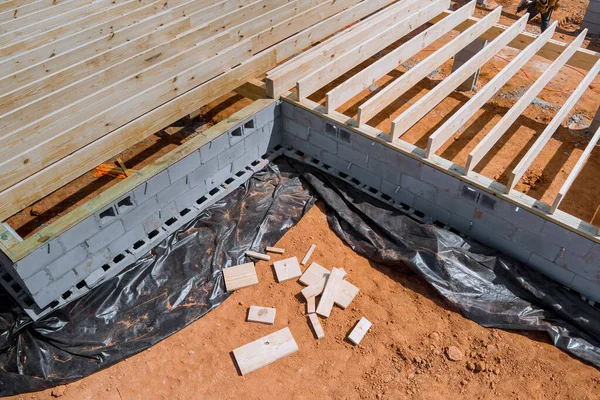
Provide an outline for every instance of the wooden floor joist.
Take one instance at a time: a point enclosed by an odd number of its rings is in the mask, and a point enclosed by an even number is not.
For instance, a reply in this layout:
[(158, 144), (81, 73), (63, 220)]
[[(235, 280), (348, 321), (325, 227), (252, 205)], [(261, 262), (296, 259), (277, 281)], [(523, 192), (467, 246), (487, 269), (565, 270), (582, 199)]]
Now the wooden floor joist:
[(477, 145), (469, 154), (465, 170), (467, 174), (471, 172), (499, 140), (541, 91), (553, 78), (571, 57), (572, 57), (583, 42), (587, 33), (585, 29), (543, 73), (529, 88), (492, 129)]
[(525, 15), (507, 29), (500, 35), (486, 46), (429, 92), (418, 100), (399, 116), (394, 119), (392, 123), (391, 134), (393, 140), (399, 137), (410, 128), (414, 125), (469, 77), (473, 74), (487, 62), (499, 51), (503, 48), (521, 32), (525, 28), (527, 21), (527, 15)]
[(569, 97), (531, 147), (517, 165), (512, 171), (509, 176), (509, 182), (506, 188), (506, 193), (509, 193), (519, 181), (534, 160), (539, 154), (556, 130), (572, 109), (592, 82), (596, 77), (600, 71), (600, 60), (598, 60), (593, 68), (589, 71), (573, 93)]
[(425, 155), (429, 157), (439, 149), (445, 142), (451, 138), (460, 127), (464, 124), (514, 76), (543, 46), (553, 35), (558, 23), (554, 22), (549, 28), (524, 50), (517, 55), (507, 66), (497, 73), (495, 77), (491, 80), (454, 114), (447, 120), (429, 137)]
[(501, 6), (493, 12), (484, 17), (476, 24), (434, 52), (404, 74), (395, 80), (368, 100), (359, 106), (357, 119), (359, 126), (366, 124), (369, 120), (398, 98), (437, 68), (473, 41), (498, 21), (501, 14)]

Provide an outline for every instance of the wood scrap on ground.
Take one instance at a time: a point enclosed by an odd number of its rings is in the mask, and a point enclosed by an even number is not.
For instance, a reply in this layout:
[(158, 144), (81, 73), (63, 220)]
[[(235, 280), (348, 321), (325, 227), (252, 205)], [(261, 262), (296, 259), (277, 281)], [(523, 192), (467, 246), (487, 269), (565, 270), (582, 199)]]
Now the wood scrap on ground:
[(373, 324), (364, 317), (362, 317), (348, 336), (348, 338), (354, 345), (358, 345), (364, 337), (365, 335), (372, 325)]
[(333, 307), (335, 298), (340, 289), (345, 275), (345, 270), (338, 268), (333, 268), (328, 278), (316, 311), (320, 315), (328, 318), (330, 314)]
[(247, 320), (250, 322), (255, 322), (267, 324), (273, 324), (275, 320), (276, 313), (276, 309), (274, 308), (255, 306), (250, 306), (248, 313)]
[(284, 254), (285, 250), (286, 249), (274, 247), (266, 247), (266, 251), (268, 252), (280, 254)]
[(270, 260), (270, 256), (265, 254), (260, 253), (251, 251), (247, 251), (246, 254), (246, 256), (257, 259), (261, 260), (268, 261)]
[(251, 262), (223, 269), (223, 275), (227, 292), (254, 285), (258, 283), (258, 279), (254, 263)]
[(306, 299), (306, 310), (307, 314), (315, 313), (316, 311), (316, 297), (313, 296)]
[(288, 327), (287, 327), (233, 350), (233, 354), (239, 368), (241, 374), (245, 375), (274, 362), (297, 351), (298, 347)]
[(306, 254), (301, 263), (302, 265), (306, 265), (308, 262), (310, 258), (316, 247), (316, 244), (311, 244), (311, 245), (309, 249)]
[(301, 270), (296, 256), (290, 258), (282, 260), (276, 261), (273, 265), (278, 282), (280, 282), (302, 276), (302, 272)]
[(322, 339), (325, 335), (325, 334), (321, 325), (318, 317), (316, 313), (312, 313), (308, 315), (309, 320), (314, 333), (317, 339)]

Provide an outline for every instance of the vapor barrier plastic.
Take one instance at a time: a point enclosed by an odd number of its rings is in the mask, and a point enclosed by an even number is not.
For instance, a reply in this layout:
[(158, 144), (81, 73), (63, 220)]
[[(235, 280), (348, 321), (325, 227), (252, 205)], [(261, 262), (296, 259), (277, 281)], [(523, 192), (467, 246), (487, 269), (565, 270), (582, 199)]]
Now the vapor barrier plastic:
[(393, 267), (407, 265), (431, 284), (450, 305), (467, 317), (485, 326), (516, 330), (546, 331), (557, 347), (600, 367), (600, 312), (560, 285), (493, 250), (434, 226), (423, 224), (345, 183), (308, 165), (280, 157), (268, 170), (257, 173), (243, 186), (212, 207), (121, 274), (93, 290), (87, 295), (34, 324), (9, 301), (8, 295), (0, 293), (0, 370), (0, 396), (37, 390), (69, 382), (96, 372), (149, 347), (195, 321), (226, 299), (220, 269), (245, 262), (244, 252), (249, 249), (263, 251), (266, 246), (274, 244), (311, 207), (318, 196), (326, 202), (330, 226), (353, 249), (376, 263)]
[(227, 298), (220, 269), (247, 262), (245, 252), (250, 249), (260, 251), (277, 242), (286, 231), (295, 225), (316, 200), (308, 186), (284, 162), (280, 168), (272, 164), (256, 174), (243, 185), (212, 206), (149, 253), (114, 278), (107, 281), (84, 296), (36, 322), (32, 322), (4, 291), (0, 291), (0, 396), (12, 395), (64, 384), (94, 373), (148, 348), (195, 321), (217, 306)]

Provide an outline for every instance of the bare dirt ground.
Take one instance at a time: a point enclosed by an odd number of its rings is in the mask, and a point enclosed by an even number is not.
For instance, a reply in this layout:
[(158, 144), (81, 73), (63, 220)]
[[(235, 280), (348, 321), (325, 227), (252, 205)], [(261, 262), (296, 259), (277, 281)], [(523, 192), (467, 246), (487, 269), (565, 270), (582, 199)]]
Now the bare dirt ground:
[[(312, 242), (318, 245), (311, 259), (327, 267), (343, 267), (349, 275), (349, 280), (360, 288), (360, 292), (346, 311), (335, 306), (329, 319), (320, 319), (326, 335), (321, 341), (315, 339), (309, 327), (303, 303), (298, 294), (303, 287), (294, 280), (276, 284), (270, 263), (257, 262), (259, 284), (236, 292), (214, 311), (150, 349), (91, 376), (69, 385), (36, 393), (17, 396), (11, 399), (49, 399), (56, 395), (64, 399), (273, 399), (277, 398), (306, 399), (405, 399), (600, 399), (600, 371), (568, 355), (551, 345), (544, 334), (506, 331), (484, 328), (450, 310), (438, 295), (404, 265), (391, 269), (377, 265), (353, 252), (330, 229), (320, 205), (312, 208), (303, 219), (276, 244), (286, 249), (286, 254), (272, 256), (272, 261), (292, 256), (302, 258)], [(287, 326), (291, 329), (299, 348), (298, 352), (246, 376), (239, 376), (230, 353), (233, 349)], [(277, 308), (275, 324), (271, 326), (244, 321), (250, 304)], [(374, 324), (359, 346), (354, 346), (346, 340), (347, 333), (363, 315)], [(461, 360), (450, 362), (446, 352), (450, 346), (458, 347)]]
[[(592, 84), (544, 148), (515, 189), (551, 205), (556, 195), (585, 148), (592, 134), (586, 130), (600, 104), (600, 78), (596, 78)], [(507, 184), (510, 173), (531, 146), (582, 79), (586, 72), (566, 65), (546, 87), (475, 169), (480, 174)], [(466, 165), (467, 156), (526, 90), (551, 64), (550, 60), (537, 56), (531, 60), (447, 142), (435, 153), (460, 165)], [(585, 167), (561, 204), (560, 209), (596, 226), (600, 225), (600, 197), (597, 190), (600, 185), (600, 149), (596, 148), (592, 153)], [(402, 136), (403, 140), (425, 149), (430, 135), (473, 96), (474, 92), (459, 92), (455, 91)], [(431, 90), (452, 72), (452, 58), (368, 122), (386, 133), (391, 130), (391, 121)], [(380, 79), (370, 90), (365, 90), (337, 110), (355, 119), (359, 106), (376, 93), (433, 52), (457, 36), (458, 32), (452, 32), (438, 40), (398, 68)], [(551, 18), (560, 22), (553, 39), (570, 43), (576, 36), (589, 1), (565, 0)], [(482, 87), (488, 82), (518, 54), (517, 50), (506, 48), (482, 67), (477, 88)], [(311, 100), (324, 104), (326, 92), (400, 45), (402, 41), (391, 46), (311, 96)], [(503, 0), (495, 3), (503, 6), (502, 25), (512, 25), (522, 14), (516, 15), (517, 1)], [(529, 32), (540, 33), (538, 16), (526, 27)], [(597, 51), (600, 41), (588, 41), (582, 46)], [(478, 8), (475, 16), (482, 17), (488, 12)], [(461, 0), (456, 6), (464, 4)]]

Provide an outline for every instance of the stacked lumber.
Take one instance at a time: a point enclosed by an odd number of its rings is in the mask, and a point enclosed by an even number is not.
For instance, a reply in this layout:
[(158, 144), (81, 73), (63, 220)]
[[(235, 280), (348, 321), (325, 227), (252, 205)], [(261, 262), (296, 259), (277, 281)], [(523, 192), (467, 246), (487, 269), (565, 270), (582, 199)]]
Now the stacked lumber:
[(20, 210), (163, 128), (276, 66), (280, 62), (334, 33), (390, 4), (393, 0), (227, 0), (214, 2), (202, 0), (70, 0), (55, 5), (50, 2), (23, 3), (0, 11), (0, 222)]

